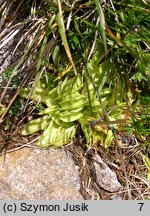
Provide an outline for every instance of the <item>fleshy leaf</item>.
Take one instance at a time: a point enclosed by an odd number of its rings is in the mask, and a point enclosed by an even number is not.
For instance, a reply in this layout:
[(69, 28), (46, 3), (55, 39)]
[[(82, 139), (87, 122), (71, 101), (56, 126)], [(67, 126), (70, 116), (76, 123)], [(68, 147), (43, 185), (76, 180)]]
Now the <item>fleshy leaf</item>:
[(105, 140), (104, 145), (105, 148), (109, 147), (111, 143), (113, 138), (113, 134), (112, 130), (108, 130), (107, 133)]
[(52, 146), (57, 148), (58, 147), (68, 143), (69, 139), (73, 138), (74, 137), (76, 132), (76, 128), (75, 125), (67, 127), (61, 127), (61, 126), (56, 124), (55, 122), (51, 120), (49, 126), (45, 129), (43, 133), (40, 137), (37, 143), (37, 145), (41, 147), (45, 147)]
[(49, 123), (50, 117), (47, 115), (45, 115), (41, 117), (33, 120), (28, 123), (25, 124), (21, 133), (22, 133), (23, 136), (32, 134), (38, 131), (43, 130), (46, 128)]

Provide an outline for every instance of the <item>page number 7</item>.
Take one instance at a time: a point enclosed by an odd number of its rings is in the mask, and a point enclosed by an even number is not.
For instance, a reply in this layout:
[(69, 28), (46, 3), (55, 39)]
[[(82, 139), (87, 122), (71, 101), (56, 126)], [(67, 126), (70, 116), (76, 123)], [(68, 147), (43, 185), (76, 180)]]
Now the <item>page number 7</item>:
[(144, 203), (138, 203), (140, 206), (139, 211), (142, 211), (142, 206), (143, 208)]

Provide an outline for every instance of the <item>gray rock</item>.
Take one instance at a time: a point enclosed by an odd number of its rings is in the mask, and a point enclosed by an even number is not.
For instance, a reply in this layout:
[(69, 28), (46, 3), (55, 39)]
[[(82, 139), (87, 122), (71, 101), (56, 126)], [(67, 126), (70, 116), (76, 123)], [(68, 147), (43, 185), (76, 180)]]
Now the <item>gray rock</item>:
[(79, 191), (80, 187), (80, 182), (79, 178), (78, 167), (75, 165), (69, 152), (66, 153), (66, 151), (62, 149), (58, 149), (56, 150), (51, 148), (47, 149), (39, 149), (25, 148), (20, 150), (6, 155), (6, 161), (3, 167), (3, 159), (1, 155), (0, 160), (0, 199), (28, 199), (35, 200), (39, 199), (52, 200), (72, 200), (83, 199)]
[(103, 161), (99, 155), (98, 154), (94, 156), (93, 157), (91, 163), (91, 171), (94, 178), (98, 186), (110, 192), (115, 192), (121, 188), (121, 185), (118, 180), (115, 171), (114, 173), (104, 161), (103, 163)]
[(120, 196), (117, 194), (110, 197), (112, 198), (110, 199), (115, 200), (122, 200), (121, 196)]

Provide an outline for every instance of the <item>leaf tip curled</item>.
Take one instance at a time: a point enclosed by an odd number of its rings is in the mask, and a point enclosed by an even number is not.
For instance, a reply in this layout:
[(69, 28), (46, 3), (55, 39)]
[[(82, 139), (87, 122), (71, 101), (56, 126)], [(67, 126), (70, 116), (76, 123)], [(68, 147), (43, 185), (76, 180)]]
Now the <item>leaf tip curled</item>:
[(27, 131), (23, 128), (22, 132), (21, 130), (21, 135), (23, 136), (27, 136), (28, 135)]

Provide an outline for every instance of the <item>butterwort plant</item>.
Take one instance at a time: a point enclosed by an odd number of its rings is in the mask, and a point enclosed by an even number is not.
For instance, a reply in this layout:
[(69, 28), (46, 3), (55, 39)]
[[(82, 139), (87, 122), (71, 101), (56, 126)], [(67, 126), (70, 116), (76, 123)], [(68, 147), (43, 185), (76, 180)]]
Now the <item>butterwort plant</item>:
[[(112, 100), (114, 93), (113, 89), (104, 86), (104, 80), (105, 74), (109, 71), (111, 66), (110, 61), (106, 60), (95, 69), (95, 58), (87, 64), (87, 66), (91, 73), (93, 82), (95, 83), (94, 86), (86, 73), (83, 68), (83, 73), (76, 76), (71, 77), (70, 78), (68, 74), (65, 79), (58, 82), (57, 87), (50, 88), (51, 84), (47, 81), (47, 77), (50, 76), (49, 73), (44, 73), (36, 84), (34, 81), (32, 88), (28, 87), (23, 88), (20, 92), (20, 94), (23, 98), (27, 98), (33, 101), (38, 104), (43, 104), (42, 109), (38, 112), (39, 117), (25, 124), (21, 134), (25, 136), (36, 133), (38, 131), (42, 131), (42, 133), (37, 141), (37, 145), (44, 147), (52, 146), (54, 147), (58, 147), (68, 143), (70, 139), (74, 139), (76, 132), (77, 123), (80, 123), (82, 129), (85, 137), (86, 142), (87, 146), (91, 141), (95, 143), (99, 140), (103, 142), (106, 147), (109, 146), (113, 138), (113, 133), (108, 129), (106, 125), (95, 125), (95, 127), (90, 127), (91, 122), (103, 116), (103, 110), (96, 94), (95, 93), (95, 88), (97, 88), (103, 104), (107, 109), (108, 113), (110, 113), (109, 118), (111, 120), (118, 120), (120, 115), (123, 111), (125, 104), (122, 100), (121, 93), (118, 92), (116, 109), (115, 107), (112, 112), (109, 112), (114, 104), (114, 101)], [(94, 69), (96, 72), (92, 73)], [(86, 90), (88, 85), (88, 91)]]

